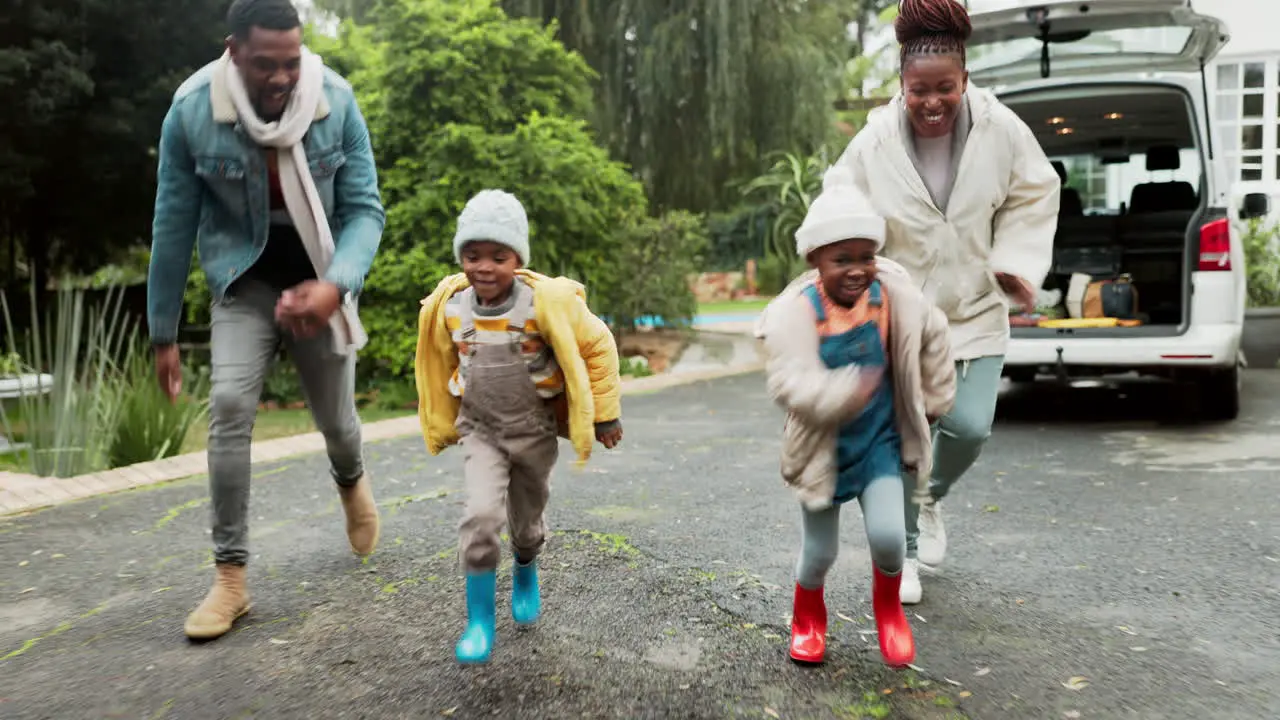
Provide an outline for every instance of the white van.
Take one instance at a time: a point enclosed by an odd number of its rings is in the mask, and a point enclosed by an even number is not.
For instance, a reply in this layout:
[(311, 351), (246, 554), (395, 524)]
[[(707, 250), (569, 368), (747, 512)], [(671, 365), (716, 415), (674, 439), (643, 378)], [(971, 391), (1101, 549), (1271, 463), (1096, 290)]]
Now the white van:
[[(1013, 380), (1031, 380), (1041, 373), (1060, 378), (1133, 372), (1167, 377), (1194, 387), (1202, 417), (1233, 420), (1239, 412), (1242, 325), (1245, 306), (1244, 258), (1236, 225), (1229, 218), (1231, 173), (1211, 128), (1204, 68), (1228, 40), (1227, 28), (1218, 19), (1193, 12), (1191, 0), (971, 0), (968, 4), (974, 28), (968, 60), (972, 81), (993, 91), (1030, 126), (1064, 180), (1059, 229), (1055, 239), (1054, 264), (1045, 287), (1067, 293), (1072, 273), (1082, 273), (1100, 280), (1128, 274), (1137, 293), (1141, 325), (1103, 328), (1013, 327), (1005, 371)], [(1246, 195), (1233, 216), (1243, 219), (1267, 215), (1271, 206), (1268, 195)]]

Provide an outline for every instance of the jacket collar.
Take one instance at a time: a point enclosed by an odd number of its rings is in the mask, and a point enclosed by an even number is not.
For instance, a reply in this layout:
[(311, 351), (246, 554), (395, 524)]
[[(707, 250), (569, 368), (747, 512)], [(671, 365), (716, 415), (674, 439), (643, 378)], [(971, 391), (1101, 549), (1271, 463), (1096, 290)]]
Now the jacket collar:
[[(956, 134), (967, 136), (977, 124), (985, 123), (998, 101), (991, 92), (970, 82), (964, 97), (964, 107), (958, 119), (958, 125), (964, 123), (963, 131)], [(873, 111), (874, 114), (883, 116), (879, 125), (878, 139), (882, 142), (891, 141), (908, 141), (910, 137), (906, 117), (905, 100), (900, 90), (888, 104)]]
[[(889, 104), (875, 110), (877, 131), (875, 136), (881, 149), (887, 150), (895, 167), (918, 195), (946, 218), (950, 201), (939, 206), (921, 178), (903, 95), (900, 90)], [(972, 134), (986, 125), (998, 100), (988, 91), (969, 82), (957, 121), (957, 126), (953, 139), (953, 160), (951, 169), (954, 193), (954, 186), (967, 155), (964, 151)]]
[[(223, 61), (215, 62), (210, 80), (210, 96), (213, 118), (216, 123), (231, 124), (238, 122), (239, 118), (223, 75), (223, 62), (230, 63), (229, 58)], [(316, 122), (325, 118), (330, 114), (330, 106), (325, 94), (321, 93), (317, 107), (315, 117)]]

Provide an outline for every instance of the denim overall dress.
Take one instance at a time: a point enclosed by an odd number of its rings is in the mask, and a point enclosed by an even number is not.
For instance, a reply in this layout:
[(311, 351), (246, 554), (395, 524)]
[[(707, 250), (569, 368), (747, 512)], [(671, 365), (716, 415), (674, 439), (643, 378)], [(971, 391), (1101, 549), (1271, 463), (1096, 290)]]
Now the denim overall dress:
[(816, 285), (807, 287), (804, 293), (813, 305), (820, 328), (820, 357), (830, 370), (852, 365), (885, 368), (884, 380), (859, 415), (839, 429), (837, 441), (837, 485), (833, 501), (837, 505), (856, 499), (871, 482), (883, 477), (899, 477), (901, 465), (901, 443), (895, 421), (892, 375), (889, 369), (882, 324), (887, 322), (886, 302), (879, 281), (873, 281), (858, 302), (858, 306), (869, 319), (849, 329), (828, 335), (822, 332), (828, 321), (828, 314), (821, 294)]

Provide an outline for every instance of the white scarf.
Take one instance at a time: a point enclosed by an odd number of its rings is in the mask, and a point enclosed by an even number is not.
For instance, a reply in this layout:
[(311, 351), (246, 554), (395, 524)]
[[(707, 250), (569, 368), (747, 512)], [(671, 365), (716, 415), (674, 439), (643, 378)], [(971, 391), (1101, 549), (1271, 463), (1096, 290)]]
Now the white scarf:
[[(242, 78), (228, 52), (223, 55), (220, 69), (242, 125), (257, 145), (277, 150), (279, 179), (287, 210), (319, 278), (323, 278), (332, 260), (335, 247), (331, 229), (312, 176), (302, 142), (315, 116), (323, 91), (323, 63), (320, 57), (304, 47), (302, 53), (300, 75), (280, 120), (267, 123), (261, 120), (248, 97)], [(329, 320), (335, 352), (343, 355), (360, 350), (368, 340), (354, 304), (344, 302)]]

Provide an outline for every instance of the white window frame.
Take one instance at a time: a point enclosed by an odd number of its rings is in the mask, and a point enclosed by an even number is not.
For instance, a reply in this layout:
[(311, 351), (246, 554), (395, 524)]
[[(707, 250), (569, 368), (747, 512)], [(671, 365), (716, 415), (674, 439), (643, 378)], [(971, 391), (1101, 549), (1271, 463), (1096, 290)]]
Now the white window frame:
[[(1210, 88), (1211, 106), (1208, 110), (1211, 124), (1223, 150), (1222, 156), (1228, 162), (1230, 183), (1236, 185), (1276, 187), (1280, 182), (1280, 133), (1277, 126), (1280, 116), (1280, 55), (1244, 55), (1218, 59), (1207, 72)], [(1244, 118), (1243, 97), (1260, 93), (1262, 97), (1261, 117)], [(1261, 88), (1245, 88), (1245, 66), (1261, 65), (1263, 74)], [(1243, 131), (1247, 127), (1259, 127), (1261, 147), (1255, 150), (1246, 150), (1242, 147)], [(1221, 87), (1221, 73), (1227, 68), (1233, 68), (1236, 73), (1235, 87)], [(1233, 118), (1224, 119), (1221, 110), (1225, 101), (1238, 103), (1238, 109)], [(1245, 168), (1258, 170), (1257, 176), (1247, 179), (1242, 175)]]

